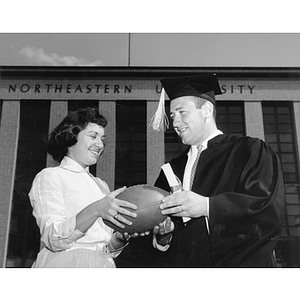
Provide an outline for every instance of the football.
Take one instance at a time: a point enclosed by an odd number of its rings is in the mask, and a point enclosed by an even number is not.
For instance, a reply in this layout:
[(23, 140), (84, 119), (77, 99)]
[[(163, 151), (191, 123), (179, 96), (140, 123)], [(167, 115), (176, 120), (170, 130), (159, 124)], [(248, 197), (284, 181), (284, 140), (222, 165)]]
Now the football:
[[(137, 233), (142, 233), (151, 230), (158, 224), (164, 221), (167, 217), (162, 214), (159, 207), (163, 198), (169, 195), (168, 192), (157, 187), (146, 185), (136, 185), (126, 189), (126, 190), (117, 196), (118, 199), (127, 201), (132, 203), (136, 205), (137, 209), (133, 211), (137, 214), (137, 218), (132, 218), (128, 216), (123, 215), (126, 219), (131, 221), (133, 225), (129, 225), (122, 223), (126, 226), (123, 229), (115, 225), (107, 220), (103, 220), (105, 224), (115, 230), (120, 232)], [(129, 210), (129, 208), (125, 208)]]

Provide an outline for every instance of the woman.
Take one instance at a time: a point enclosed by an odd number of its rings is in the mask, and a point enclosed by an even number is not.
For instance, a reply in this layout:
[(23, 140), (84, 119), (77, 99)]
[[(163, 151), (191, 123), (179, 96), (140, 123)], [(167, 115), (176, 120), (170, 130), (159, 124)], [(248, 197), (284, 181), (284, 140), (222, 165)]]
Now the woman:
[(52, 131), (46, 144), (48, 153), (60, 164), (55, 167), (45, 168), (35, 177), (29, 195), (30, 201), (33, 208), (33, 214), (40, 229), (43, 248), (39, 253), (33, 267), (116, 267), (113, 258), (117, 256), (128, 243), (129, 235), (115, 232), (103, 223), (103, 219), (107, 219), (121, 228), (125, 227), (120, 221), (130, 226), (132, 223), (120, 214), (135, 218), (137, 214), (125, 208), (136, 209), (136, 205), (114, 198), (124, 191), (125, 187), (116, 190), (110, 193), (108, 185), (99, 178), (94, 177), (89, 171), (89, 166), (94, 165), (99, 157), (103, 153), (104, 147), (106, 120), (95, 108), (86, 108), (69, 113), (57, 127)]

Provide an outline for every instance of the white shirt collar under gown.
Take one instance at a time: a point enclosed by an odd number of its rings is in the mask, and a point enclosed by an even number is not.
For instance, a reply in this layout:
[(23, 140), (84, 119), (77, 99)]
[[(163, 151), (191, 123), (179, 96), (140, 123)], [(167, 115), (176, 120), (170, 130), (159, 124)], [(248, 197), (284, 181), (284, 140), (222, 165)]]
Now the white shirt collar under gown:
[[(185, 169), (183, 179), (183, 190), (187, 190), (186, 191), (190, 190), (190, 185), (191, 171), (194, 163), (196, 159), (198, 153), (198, 149), (196, 148), (200, 145), (192, 145), (188, 153), (188, 158)], [(223, 132), (219, 130), (217, 130), (211, 135), (206, 139), (205, 139), (201, 145), (202, 147), (202, 151), (204, 151), (207, 147), (208, 141), (217, 136), (218, 135), (223, 134)], [(183, 222), (187, 222), (191, 219), (188, 217), (183, 217)], [(209, 210), (209, 202), (207, 197), (207, 204)], [(207, 227), (209, 231), (208, 223)], [(207, 219), (206, 217), (206, 221), (207, 223)]]
[[(183, 182), (183, 190), (189, 190), (190, 188), (190, 180), (191, 170), (194, 163), (196, 159), (198, 153), (198, 149), (196, 148), (200, 145), (192, 145), (188, 153), (188, 158), (184, 173)], [(219, 130), (218, 130), (211, 135), (205, 140), (203, 142), (201, 145), (202, 147), (202, 151), (206, 149), (207, 147), (208, 141), (217, 136), (218, 135), (223, 134), (223, 132)]]

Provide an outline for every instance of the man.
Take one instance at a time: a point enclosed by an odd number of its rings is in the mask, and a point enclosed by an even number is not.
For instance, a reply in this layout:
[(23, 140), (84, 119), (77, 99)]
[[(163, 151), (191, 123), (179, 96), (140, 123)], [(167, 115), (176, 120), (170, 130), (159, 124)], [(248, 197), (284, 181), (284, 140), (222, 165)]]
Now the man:
[[(247, 137), (240, 138), (230, 135), (224, 134), (217, 128), (216, 121), (215, 95), (222, 94), (215, 74), (204, 75), (176, 78), (166, 78), (161, 80), (162, 85), (170, 99), (170, 116), (172, 120), (174, 129), (181, 139), (183, 143), (190, 146), (182, 155), (169, 161), (173, 171), (182, 183), (182, 191), (174, 193), (165, 198), (161, 206), (163, 214), (171, 216), (172, 222), (168, 221), (167, 225), (155, 228), (156, 238), (155, 247), (165, 252), (164, 262), (166, 267), (269, 267), (276, 266), (273, 253), (277, 241), (280, 236), (285, 193), (280, 161), (274, 151), (260, 139)], [(171, 192), (166, 176), (162, 170), (155, 185)]]

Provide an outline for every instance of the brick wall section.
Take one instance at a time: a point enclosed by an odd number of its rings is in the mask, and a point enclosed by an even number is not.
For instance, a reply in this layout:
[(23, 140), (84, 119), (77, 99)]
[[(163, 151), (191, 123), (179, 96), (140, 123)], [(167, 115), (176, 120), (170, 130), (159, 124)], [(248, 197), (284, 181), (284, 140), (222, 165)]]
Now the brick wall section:
[(164, 131), (155, 131), (148, 125), (157, 108), (158, 102), (153, 102), (149, 101), (147, 104), (147, 182), (149, 185), (153, 185), (160, 171), (161, 166), (165, 163), (164, 135)]
[[(67, 114), (68, 112), (68, 101), (51, 101), (50, 113), (49, 126), (49, 133), (58, 125)], [(49, 154), (47, 154), (47, 167), (49, 167), (54, 166), (56, 162), (55, 162)]]
[(244, 104), (245, 117), (246, 133), (248, 136), (260, 138), (260, 139), (264, 140), (264, 135), (263, 116), (262, 111), (261, 102), (247, 102), (247, 100)]
[(104, 153), (102, 155), (98, 160), (97, 165), (96, 171), (96, 175), (102, 179), (107, 183), (111, 190), (111, 191), (115, 189), (115, 169), (116, 137), (116, 101), (99, 101), (99, 110), (102, 115), (107, 119), (108, 123), (105, 129), (105, 135), (107, 136), (107, 140)]
[(19, 130), (20, 104), (20, 101), (5, 101), (4, 99), (3, 104), (0, 131), (0, 181), (1, 185), (0, 202), (0, 266), (5, 267), (6, 263), (6, 257), (7, 251), (10, 220), (12, 201), (14, 182), (17, 154), (17, 150)]
[(295, 102), (293, 103), (294, 107), (294, 111), (295, 117), (294, 115), (295, 121), (295, 126), (296, 134), (298, 155), (299, 160), (300, 162), (300, 102)]

